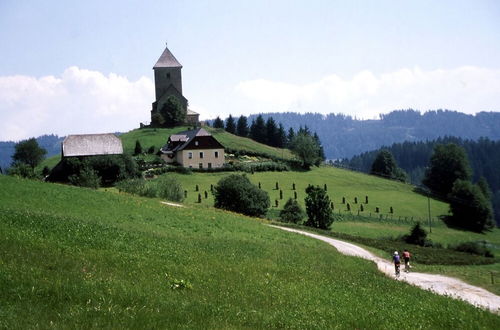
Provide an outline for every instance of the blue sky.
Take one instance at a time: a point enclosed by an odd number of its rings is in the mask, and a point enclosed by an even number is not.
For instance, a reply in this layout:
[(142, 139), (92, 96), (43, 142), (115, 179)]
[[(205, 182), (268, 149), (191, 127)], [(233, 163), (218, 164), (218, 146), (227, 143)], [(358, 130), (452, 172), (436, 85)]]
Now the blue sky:
[(183, 65), (183, 90), (192, 108), (206, 118), (274, 111), (345, 113), (361, 118), (376, 118), (378, 114), (401, 108), (430, 109), (445, 108), (470, 113), (481, 111), (500, 111), (500, 1), (167, 1), (28, 1), (0, 0), (0, 140), (19, 139), (46, 133), (64, 134), (129, 130), (148, 120), (154, 91), (152, 67), (168, 42), (169, 48)]

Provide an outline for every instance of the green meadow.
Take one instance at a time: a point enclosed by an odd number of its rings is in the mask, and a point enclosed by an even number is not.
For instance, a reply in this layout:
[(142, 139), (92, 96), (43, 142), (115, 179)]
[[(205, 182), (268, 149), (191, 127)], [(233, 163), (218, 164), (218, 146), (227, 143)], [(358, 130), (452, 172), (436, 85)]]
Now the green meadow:
[(189, 203), (184, 208), (162, 205), (159, 200), (0, 176), (0, 328), (15, 329), (38, 328), (250, 328), (427, 328), (494, 329), (500, 327), (500, 316), (476, 308), (466, 303), (430, 293), (383, 276), (372, 263), (356, 258), (340, 255), (333, 247), (312, 239), (268, 227), (264, 221)]

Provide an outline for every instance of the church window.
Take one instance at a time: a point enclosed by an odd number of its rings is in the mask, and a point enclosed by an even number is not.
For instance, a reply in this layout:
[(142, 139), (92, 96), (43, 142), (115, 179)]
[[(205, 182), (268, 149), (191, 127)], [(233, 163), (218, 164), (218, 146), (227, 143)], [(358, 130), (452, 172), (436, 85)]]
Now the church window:
[(216, 150), (214, 154), (215, 158), (218, 158), (219, 156), (219, 152), (217, 151)]

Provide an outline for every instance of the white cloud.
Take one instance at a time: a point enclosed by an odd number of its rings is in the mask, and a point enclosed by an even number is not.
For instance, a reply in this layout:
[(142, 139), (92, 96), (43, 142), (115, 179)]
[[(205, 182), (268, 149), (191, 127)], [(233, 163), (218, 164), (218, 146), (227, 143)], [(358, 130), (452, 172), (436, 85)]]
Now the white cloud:
[(489, 69), (467, 66), (449, 70), (442, 70), (424, 71), (418, 68), (410, 69), (403, 69), (393, 72), (376, 75), (369, 71), (363, 71), (348, 79), (344, 79), (336, 75), (329, 75), (316, 82), (300, 85), (262, 79), (241, 82), (235, 88), (236, 92), (247, 100), (245, 106), (249, 109), (258, 109), (258, 112), (281, 112), (292, 111), (296, 112), (341, 113), (347, 114), (361, 118), (376, 118), (379, 114), (389, 112), (396, 109), (405, 109), (409, 108), (418, 109), (423, 111), (440, 108), (460, 111), (471, 114), (481, 111), (500, 111), (500, 70)]
[(0, 77), (0, 140), (17, 140), (39, 135), (53, 133), (61, 135), (84, 133), (93, 133), (125, 131), (138, 127), (140, 122), (148, 121), (151, 104), (154, 100), (154, 84), (150, 79), (142, 77), (136, 81), (130, 81), (125, 77), (114, 74), (106, 76), (99, 72), (82, 69), (75, 67), (70, 67), (59, 77), (50, 76), (38, 78), (26, 76), (12, 76)]

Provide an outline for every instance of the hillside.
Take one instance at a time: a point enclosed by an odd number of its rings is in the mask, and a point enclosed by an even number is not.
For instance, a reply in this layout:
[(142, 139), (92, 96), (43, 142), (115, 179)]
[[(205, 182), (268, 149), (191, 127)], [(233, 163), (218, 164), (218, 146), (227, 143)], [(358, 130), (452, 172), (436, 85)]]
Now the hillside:
[[(254, 141), (248, 138), (245, 138), (231, 134), (222, 129), (217, 129), (209, 127), (203, 127), (208, 131), (220, 142), (227, 148), (234, 150), (244, 150), (252, 152), (256, 152), (279, 158), (289, 159), (293, 158), (289, 150), (271, 147)], [(190, 129), (189, 127), (177, 127), (172, 129), (162, 128), (153, 129), (155, 128), (136, 129), (120, 135), (126, 152), (133, 153), (136, 140), (139, 140), (144, 149), (153, 146), (157, 150), (165, 145), (168, 138), (171, 134)]]
[(342, 256), (329, 246), (308, 238), (275, 230), (254, 219), (193, 205), (184, 208), (166, 207), (156, 200), (60, 185), (21, 180), (0, 175), (0, 257), (0, 300), (1, 310), (0, 327), (5, 328), (159, 328), (168, 325), (191, 328), (261, 328), (265, 327), (308, 328), (395, 328), (401, 326), (401, 310), (405, 311), (405, 322), (425, 328), (499, 328), (500, 316), (477, 309), (465, 303), (430, 293), (390, 279), (379, 273), (373, 264), (356, 258)]

